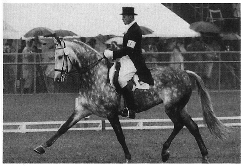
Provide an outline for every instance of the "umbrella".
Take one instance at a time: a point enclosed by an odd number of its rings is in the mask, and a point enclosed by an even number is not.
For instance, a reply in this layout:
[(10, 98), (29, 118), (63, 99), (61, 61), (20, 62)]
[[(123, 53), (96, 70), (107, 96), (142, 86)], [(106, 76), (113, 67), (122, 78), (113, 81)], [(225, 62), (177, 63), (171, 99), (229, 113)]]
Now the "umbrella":
[(123, 37), (114, 37), (112, 38), (111, 38), (104, 43), (107, 44), (112, 44), (110, 43), (115, 42), (119, 45), (122, 45), (123, 41)]
[(72, 36), (76, 36), (78, 35), (73, 32), (68, 30), (55, 30), (56, 35), (60, 37)]
[(195, 22), (191, 24), (190, 25), (190, 29), (191, 29), (197, 32), (210, 33), (220, 33), (220, 29), (215, 25), (209, 22), (201, 21), (197, 21), (199, 22)]
[(238, 34), (234, 33), (226, 33), (224, 34), (220, 34), (220, 35), (223, 41), (224, 40), (241, 40), (241, 38)]
[(144, 26), (140, 26), (141, 32), (142, 30), (142, 35), (145, 35), (152, 34), (154, 31), (149, 28), (148, 28)]
[(28, 38), (28, 37), (43, 36), (54, 34), (54, 31), (48, 28), (44, 27), (38, 27), (34, 28), (27, 32), (24, 36), (24, 37)]

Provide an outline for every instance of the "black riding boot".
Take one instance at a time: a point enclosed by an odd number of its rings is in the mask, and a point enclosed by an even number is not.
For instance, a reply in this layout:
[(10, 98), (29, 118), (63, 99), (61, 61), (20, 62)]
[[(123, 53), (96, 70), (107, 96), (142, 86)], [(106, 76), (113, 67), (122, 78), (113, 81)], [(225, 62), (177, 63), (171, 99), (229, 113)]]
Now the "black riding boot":
[(134, 101), (134, 97), (131, 86), (127, 85), (123, 88), (122, 89), (122, 93), (127, 107), (124, 108), (122, 115), (123, 117), (123, 114), (127, 116), (126, 117), (133, 119), (135, 119), (135, 113), (136, 107)]

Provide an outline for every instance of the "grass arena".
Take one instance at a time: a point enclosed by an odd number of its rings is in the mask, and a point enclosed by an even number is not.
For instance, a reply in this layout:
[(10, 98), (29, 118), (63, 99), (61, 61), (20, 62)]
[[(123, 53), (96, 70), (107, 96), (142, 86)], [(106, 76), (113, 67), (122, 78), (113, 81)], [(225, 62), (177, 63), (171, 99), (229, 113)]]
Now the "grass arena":
[[(123, 163), (124, 159), (123, 152), (114, 132), (112, 130), (98, 131), (91, 130), (87, 131), (74, 131), (70, 130), (59, 139), (45, 154), (41, 155), (36, 154), (33, 150), (34, 147), (47, 138), (51, 136), (53, 131), (45, 132), (8, 133), (6, 132), (3, 133), (3, 163)], [(39, 94), (35, 95), (3, 95), (3, 123), (24, 122), (61, 121), (65, 121), (72, 112), (75, 104), (75, 98), (78, 94)], [(126, 141), (132, 155), (131, 163), (161, 163), (161, 152), (163, 144), (171, 133), (172, 129), (155, 129), (153, 130), (145, 129), (139, 130), (124, 130)], [(201, 127), (200, 132), (209, 151), (209, 163), (241, 163), (241, 133), (240, 120), (227, 120), (223, 123), (239, 123), (233, 129), (231, 134), (223, 141), (216, 139), (210, 133), (206, 127)], [(171, 155), (167, 163), (201, 163), (201, 155), (194, 138), (187, 129), (183, 129), (175, 138), (169, 150)], [(240, 117), (240, 91), (231, 91), (227, 92), (210, 92), (215, 113), (219, 117)], [(163, 107), (159, 105), (147, 111), (137, 114), (137, 119), (168, 119), (167, 115), (162, 111)], [(202, 114), (198, 97), (197, 92), (194, 92), (187, 106), (188, 113), (194, 118), (202, 117)], [(89, 120), (101, 120), (102, 118), (92, 115)], [(126, 118), (119, 118), (122, 120), (126, 120)]]

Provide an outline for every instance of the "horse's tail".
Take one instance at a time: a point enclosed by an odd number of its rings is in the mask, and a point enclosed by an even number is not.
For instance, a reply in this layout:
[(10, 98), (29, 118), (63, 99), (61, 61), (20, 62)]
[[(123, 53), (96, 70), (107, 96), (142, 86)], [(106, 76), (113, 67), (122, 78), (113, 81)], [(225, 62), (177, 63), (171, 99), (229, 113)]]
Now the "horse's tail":
[(201, 105), (203, 113), (204, 121), (206, 124), (208, 128), (211, 133), (212, 134), (221, 139), (225, 138), (229, 132), (229, 128), (222, 123), (216, 116), (213, 110), (213, 108), (210, 96), (206, 88), (205, 87), (204, 83), (200, 76), (198, 76), (195, 72), (187, 70), (186, 71), (187, 73), (195, 79), (197, 84), (199, 96), (200, 96)]

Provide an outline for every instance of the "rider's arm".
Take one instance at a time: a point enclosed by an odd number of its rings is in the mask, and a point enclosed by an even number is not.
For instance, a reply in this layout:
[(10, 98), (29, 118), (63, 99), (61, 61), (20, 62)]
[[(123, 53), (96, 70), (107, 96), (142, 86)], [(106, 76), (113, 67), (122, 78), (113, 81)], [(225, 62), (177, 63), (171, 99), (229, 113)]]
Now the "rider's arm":
[(134, 55), (133, 53), (138, 46), (137, 46), (141, 40), (140, 39), (140, 33), (137, 31), (133, 31), (129, 33), (124, 37), (124, 41), (126, 39), (125, 43), (123, 44), (123, 48), (115, 51), (113, 51), (113, 60), (118, 59), (116, 58), (120, 58), (127, 55), (132, 59)]

